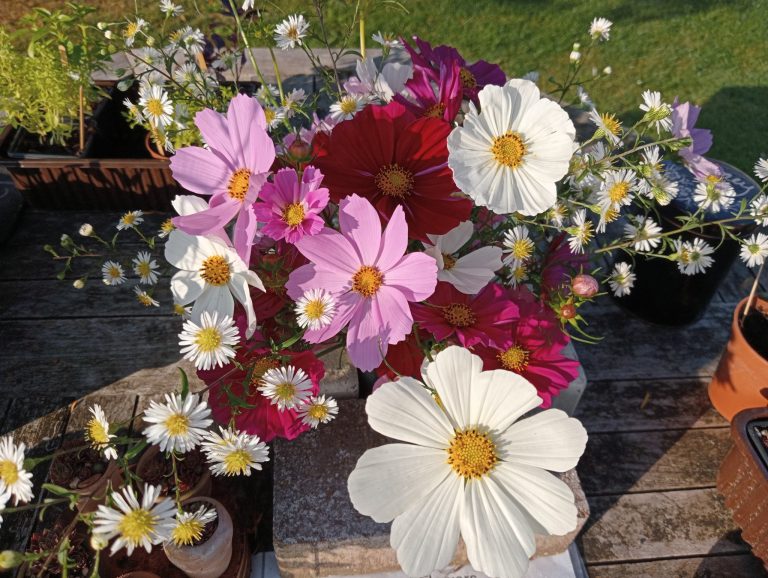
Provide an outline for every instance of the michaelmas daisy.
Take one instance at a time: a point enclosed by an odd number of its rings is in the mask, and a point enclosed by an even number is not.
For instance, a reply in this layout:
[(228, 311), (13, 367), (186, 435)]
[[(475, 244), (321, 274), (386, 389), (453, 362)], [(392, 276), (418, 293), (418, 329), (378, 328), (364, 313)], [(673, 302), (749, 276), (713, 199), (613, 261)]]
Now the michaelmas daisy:
[(185, 453), (195, 448), (201, 441), (207, 433), (207, 428), (214, 422), (209, 417), (211, 413), (207, 403), (199, 398), (199, 394), (189, 394), (183, 401), (180, 394), (165, 394), (165, 404), (160, 404), (153, 400), (143, 416), (143, 420), (151, 425), (142, 431), (151, 444), (158, 445), (163, 452), (170, 451)]
[(102, 266), (103, 283), (110, 286), (121, 285), (126, 279), (123, 268), (120, 264), (114, 261), (108, 260)]
[(181, 349), (184, 358), (194, 362), (196, 369), (207, 370), (226, 365), (236, 354), (234, 347), (239, 341), (239, 334), (232, 318), (225, 316), (219, 321), (219, 315), (216, 311), (212, 315), (205, 311), (201, 315), (200, 325), (191, 320), (184, 321), (182, 332), (179, 336)]
[(713, 260), (710, 256), (715, 250), (700, 238), (696, 237), (691, 241), (681, 241), (679, 238), (674, 240), (675, 253), (677, 260), (678, 269), (685, 275), (692, 275), (702, 273), (712, 264)]
[(149, 252), (143, 251), (137, 254), (137, 257), (132, 260), (134, 273), (139, 277), (139, 283), (149, 285), (153, 285), (157, 282), (158, 278), (157, 272), (158, 268), (157, 262), (154, 260)]
[(176, 513), (176, 519), (170, 533), (169, 542), (177, 547), (194, 545), (193, 544), (202, 538), (203, 531), (206, 525), (216, 520), (217, 513), (215, 508), (210, 508), (204, 505), (200, 505), (200, 507), (194, 512), (181, 511)]
[(143, 212), (139, 210), (130, 211), (122, 215), (117, 225), (117, 230), (125, 230), (137, 226), (143, 222)]
[(302, 45), (302, 39), (306, 36), (309, 25), (302, 14), (293, 14), (276, 26), (274, 32), (274, 38), (278, 47), (284, 50)]
[(10, 492), (14, 499), (14, 505), (21, 501), (26, 502), (32, 501), (33, 494), (32, 474), (24, 470), (25, 448), (25, 443), (15, 444), (11, 436), (0, 437), (0, 493)]
[(761, 233), (754, 233), (751, 237), (744, 240), (741, 248), (740, 255), (741, 259), (745, 262), (748, 267), (753, 267), (763, 265), (768, 254), (768, 235)]
[(310, 397), (313, 385), (307, 374), (300, 368), (289, 365), (288, 366), (270, 369), (264, 374), (261, 380), (262, 384), (258, 389), (264, 396), (271, 400), (272, 405), (277, 405), (279, 410), (294, 409)]
[(206, 456), (211, 470), (214, 475), (221, 476), (250, 475), (252, 470), (262, 470), (261, 463), (269, 461), (269, 451), (267, 445), (257, 436), (236, 430), (220, 428), (220, 434), (210, 431), (202, 445), (202, 449)]
[(117, 460), (117, 450), (112, 446), (111, 441), (117, 436), (109, 433), (109, 424), (103, 410), (99, 404), (94, 404), (89, 410), (92, 415), (85, 428), (85, 438), (90, 444), (92, 448), (102, 452), (107, 459)]
[(615, 296), (620, 297), (630, 294), (632, 287), (633, 287), (636, 276), (631, 270), (631, 266), (627, 263), (621, 262), (616, 264), (613, 271), (609, 277), (608, 282)]
[(297, 406), (297, 414), (303, 423), (314, 429), (318, 427), (320, 423), (327, 423), (336, 417), (338, 410), (338, 406), (336, 400), (329, 396), (321, 395), (316, 397), (312, 396), (304, 404)]
[(312, 330), (318, 330), (329, 325), (333, 319), (336, 309), (336, 301), (332, 294), (321, 288), (314, 288), (307, 291), (296, 301), (295, 312), (297, 316), (297, 322), (300, 327)]

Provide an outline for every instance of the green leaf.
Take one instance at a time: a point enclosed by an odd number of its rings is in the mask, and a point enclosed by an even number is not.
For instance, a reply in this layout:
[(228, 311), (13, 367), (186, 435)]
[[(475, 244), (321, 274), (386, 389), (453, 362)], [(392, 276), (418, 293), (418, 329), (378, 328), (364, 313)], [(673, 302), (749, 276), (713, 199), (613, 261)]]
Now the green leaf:
[(56, 495), (69, 497), (74, 494), (71, 490), (55, 484), (51, 483), (44, 483), (41, 488), (45, 490)]
[(186, 398), (189, 393), (189, 384), (188, 377), (183, 369), (179, 366), (179, 371), (181, 375), (181, 386), (182, 384), (181, 394), (182, 400), (186, 399)]
[(140, 442), (133, 446), (130, 450), (126, 452), (124, 456), (127, 461), (129, 461), (133, 459), (141, 453), (148, 445), (147, 441), (142, 439)]

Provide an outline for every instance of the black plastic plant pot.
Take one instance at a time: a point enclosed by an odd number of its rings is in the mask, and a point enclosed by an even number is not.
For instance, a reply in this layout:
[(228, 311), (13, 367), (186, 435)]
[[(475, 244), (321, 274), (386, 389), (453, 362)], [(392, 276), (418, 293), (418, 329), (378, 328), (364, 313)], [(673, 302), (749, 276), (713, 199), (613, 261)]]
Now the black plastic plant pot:
[[(712, 253), (713, 262), (705, 272), (692, 275), (684, 275), (679, 271), (677, 263), (666, 259), (638, 256), (630, 257), (625, 254), (616, 254), (615, 261), (631, 263), (637, 278), (629, 295), (614, 298), (620, 306), (643, 319), (658, 324), (677, 326), (693, 323), (702, 316), (722, 281), (727, 275), (739, 252), (739, 243), (729, 238), (721, 242), (720, 230), (715, 224), (695, 233), (689, 232), (679, 236), (684, 240), (691, 240), (698, 237), (717, 249)], [(675, 217), (694, 213), (697, 208), (693, 195), (697, 183), (693, 175), (681, 165), (666, 163), (666, 175), (678, 183), (679, 189), (678, 197), (661, 210), (661, 226), (664, 231), (671, 231), (681, 226)], [(736, 197), (731, 207), (737, 207), (745, 198), (748, 202), (759, 193), (760, 187), (747, 174), (724, 162), (715, 161), (721, 168), (725, 178), (736, 191)], [(754, 228), (754, 221), (745, 220), (734, 223), (734, 231), (742, 236)], [(705, 217), (708, 222), (719, 220), (732, 215), (727, 210), (716, 213), (708, 212)]]

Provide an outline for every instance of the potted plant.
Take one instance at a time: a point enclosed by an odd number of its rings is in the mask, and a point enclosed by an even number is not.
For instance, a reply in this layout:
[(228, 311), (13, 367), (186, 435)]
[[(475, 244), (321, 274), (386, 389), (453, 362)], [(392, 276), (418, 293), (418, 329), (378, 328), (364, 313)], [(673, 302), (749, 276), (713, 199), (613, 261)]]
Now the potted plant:
[[(87, 578), (91, 576), (94, 563), (93, 557), (87, 545), (87, 531), (83, 524), (71, 525), (67, 522), (57, 521), (53, 527), (40, 529), (32, 533), (27, 553), (31, 560), (22, 567), (18, 578), (30, 577), (43, 578), (58, 578), (65, 575), (74, 578)], [(63, 569), (63, 565), (67, 566), (66, 575)]]
[(734, 520), (742, 529), (742, 538), (752, 545), (754, 554), (768, 564), (768, 503), (765, 498), (768, 493), (768, 409), (764, 407), (741, 410), (734, 418), (731, 425), (731, 436), (734, 444), (719, 468), (717, 482), (718, 491), (725, 497), (725, 503), (732, 512)]
[(178, 490), (181, 500), (186, 500), (203, 495), (209, 495), (211, 491), (211, 479), (210, 472), (205, 462), (205, 456), (198, 450), (194, 450), (179, 458), (176, 465), (177, 486), (174, 480), (174, 470), (173, 461), (169, 459), (159, 450), (158, 446), (153, 445), (148, 447), (140, 457), (136, 467), (136, 473), (139, 478), (148, 483), (162, 486), (162, 495), (173, 495)]

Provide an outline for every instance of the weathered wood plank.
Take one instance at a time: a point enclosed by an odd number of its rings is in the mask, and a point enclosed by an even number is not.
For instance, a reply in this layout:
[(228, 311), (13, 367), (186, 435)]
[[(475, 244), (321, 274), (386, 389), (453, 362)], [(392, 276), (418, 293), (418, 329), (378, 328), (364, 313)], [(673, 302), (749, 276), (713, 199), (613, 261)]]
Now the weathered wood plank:
[(749, 546), (741, 540), (739, 531), (716, 489), (699, 489), (668, 492), (659, 492), (588, 498), (592, 514), (579, 540), (586, 563), (701, 556), (712, 554), (741, 553), (749, 551)]
[(624, 433), (591, 434), (585, 453), (577, 467), (586, 495), (621, 494), (637, 492), (710, 487), (715, 487), (718, 467), (731, 445), (728, 427), (721, 428)]
[[(590, 382), (575, 413), (590, 433), (607, 432), (621, 432), (678, 428), (685, 429), (728, 425), (712, 406), (707, 393), (708, 380), (687, 380), (683, 379), (667, 380), (655, 379), (647, 381)], [(654, 362), (650, 359), (645, 362), (650, 365)]]
[(768, 576), (761, 560), (750, 554), (728, 555), (660, 560), (649, 562), (631, 562), (619, 564), (601, 565), (592, 565), (588, 567), (590, 578), (705, 578), (747, 578), (763, 578)]
[(128, 391), (123, 394), (110, 395), (99, 392), (82, 397), (71, 404), (71, 413), (67, 424), (66, 433), (68, 434), (82, 431), (92, 416), (90, 409), (94, 404), (100, 405), (108, 422), (114, 427), (128, 427), (134, 414), (137, 396)]

